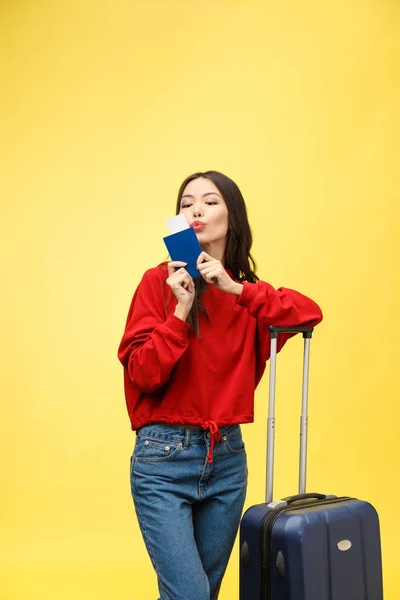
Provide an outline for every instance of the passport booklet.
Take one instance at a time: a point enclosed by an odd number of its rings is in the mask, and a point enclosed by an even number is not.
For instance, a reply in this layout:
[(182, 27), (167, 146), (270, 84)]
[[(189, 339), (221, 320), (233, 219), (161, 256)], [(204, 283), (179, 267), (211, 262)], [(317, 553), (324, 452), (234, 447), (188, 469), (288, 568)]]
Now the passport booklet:
[(172, 260), (186, 262), (187, 264), (185, 268), (193, 279), (201, 274), (196, 267), (197, 260), (202, 250), (194, 230), (189, 227), (184, 215), (178, 215), (167, 221), (171, 234), (163, 238), (165, 244)]

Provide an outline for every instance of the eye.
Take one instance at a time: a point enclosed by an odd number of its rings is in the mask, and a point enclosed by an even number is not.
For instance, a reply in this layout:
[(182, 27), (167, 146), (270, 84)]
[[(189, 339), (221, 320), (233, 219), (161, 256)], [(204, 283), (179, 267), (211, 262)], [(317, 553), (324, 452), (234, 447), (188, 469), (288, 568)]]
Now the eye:
[(212, 204), (216, 205), (218, 203), (215, 201), (209, 201), (205, 203), (207, 204), (214, 205)]
[(181, 207), (182, 209), (185, 208), (192, 206), (189, 204), (183, 204)]

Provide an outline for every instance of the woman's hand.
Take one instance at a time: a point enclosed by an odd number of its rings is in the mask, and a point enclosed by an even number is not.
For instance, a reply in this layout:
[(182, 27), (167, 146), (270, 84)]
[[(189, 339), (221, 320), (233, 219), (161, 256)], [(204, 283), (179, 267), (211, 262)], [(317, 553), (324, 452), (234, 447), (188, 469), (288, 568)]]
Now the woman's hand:
[(179, 261), (172, 261), (168, 263), (168, 277), (166, 282), (170, 287), (178, 302), (179, 314), (176, 315), (181, 318), (186, 318), (192, 306), (195, 295), (195, 289), (193, 279), (184, 267), (187, 263)]
[(201, 275), (207, 283), (210, 283), (222, 291), (240, 296), (243, 286), (236, 282), (228, 275), (221, 262), (215, 259), (203, 251), (199, 256), (196, 265)]

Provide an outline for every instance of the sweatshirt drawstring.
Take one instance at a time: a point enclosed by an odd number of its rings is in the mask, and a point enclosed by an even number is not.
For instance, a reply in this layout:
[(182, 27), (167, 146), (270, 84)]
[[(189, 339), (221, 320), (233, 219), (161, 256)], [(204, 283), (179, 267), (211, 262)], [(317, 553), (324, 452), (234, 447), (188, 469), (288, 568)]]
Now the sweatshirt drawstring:
[(215, 421), (208, 421), (203, 423), (202, 427), (206, 430), (209, 429), (210, 431), (210, 446), (209, 451), (207, 457), (209, 463), (213, 462), (212, 456), (215, 443), (215, 441), (219, 441), (221, 438), (221, 434), (218, 426)]

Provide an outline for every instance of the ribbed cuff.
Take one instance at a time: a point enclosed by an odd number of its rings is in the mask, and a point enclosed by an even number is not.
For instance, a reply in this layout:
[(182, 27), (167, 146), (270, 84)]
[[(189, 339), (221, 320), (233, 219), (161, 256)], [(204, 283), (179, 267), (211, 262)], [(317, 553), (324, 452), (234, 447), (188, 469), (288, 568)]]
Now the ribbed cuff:
[(256, 298), (258, 292), (257, 288), (257, 284), (249, 283), (244, 281), (242, 292), (238, 298), (237, 303), (241, 306), (245, 307), (249, 310), (254, 302)]
[(176, 337), (177, 339), (186, 341), (188, 337), (190, 326), (188, 323), (177, 317), (173, 314), (170, 314), (166, 320), (165, 325), (170, 333), (172, 334), (172, 337)]

